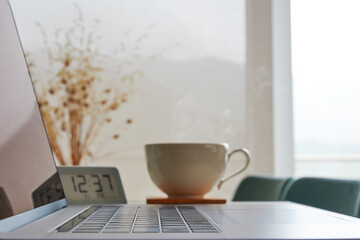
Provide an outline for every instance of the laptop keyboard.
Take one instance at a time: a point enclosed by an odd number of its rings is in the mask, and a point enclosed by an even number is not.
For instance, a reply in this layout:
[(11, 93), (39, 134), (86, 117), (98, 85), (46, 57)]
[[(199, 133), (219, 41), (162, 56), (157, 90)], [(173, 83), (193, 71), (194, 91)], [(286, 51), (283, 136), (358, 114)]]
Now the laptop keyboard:
[(100, 207), (93, 213), (79, 224), (72, 229), (72, 233), (157, 233), (211, 233), (219, 233), (218, 229), (213, 226), (213, 224), (192, 206), (163, 206), (159, 207), (153, 206), (143, 206), (139, 207), (135, 206), (123, 206), (119, 207), (115, 206), (107, 206), (103, 207)]

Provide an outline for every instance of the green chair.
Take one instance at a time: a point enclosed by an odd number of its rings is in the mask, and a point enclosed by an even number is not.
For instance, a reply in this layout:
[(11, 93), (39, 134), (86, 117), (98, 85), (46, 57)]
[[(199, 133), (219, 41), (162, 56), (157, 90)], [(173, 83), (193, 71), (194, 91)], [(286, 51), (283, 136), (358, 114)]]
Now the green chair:
[(285, 200), (319, 208), (327, 210), (352, 216), (357, 216), (359, 210), (360, 198), (360, 181), (350, 180), (327, 179), (323, 178), (312, 178), (309, 177), (305, 178), (300, 178), (293, 183), (286, 194)]
[(233, 198), (233, 201), (274, 201), (283, 200), (284, 197), (288, 188), (291, 184), (292, 180), (291, 178), (279, 178), (260, 176), (249, 176), (244, 178), (239, 185)]

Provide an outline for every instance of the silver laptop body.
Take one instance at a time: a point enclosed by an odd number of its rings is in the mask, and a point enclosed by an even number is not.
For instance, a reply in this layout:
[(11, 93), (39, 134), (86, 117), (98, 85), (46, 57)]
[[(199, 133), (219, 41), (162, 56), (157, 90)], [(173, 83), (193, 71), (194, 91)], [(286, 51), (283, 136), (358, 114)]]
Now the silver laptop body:
[(0, 239), (329, 239), (360, 238), (360, 224), (358, 219), (317, 209), (286, 202), (266, 202), (217, 205), (162, 205), (128, 204), (89, 206), (91, 205), (67, 205), (47, 137), (15, 24), (8, 0), (0, 0)]

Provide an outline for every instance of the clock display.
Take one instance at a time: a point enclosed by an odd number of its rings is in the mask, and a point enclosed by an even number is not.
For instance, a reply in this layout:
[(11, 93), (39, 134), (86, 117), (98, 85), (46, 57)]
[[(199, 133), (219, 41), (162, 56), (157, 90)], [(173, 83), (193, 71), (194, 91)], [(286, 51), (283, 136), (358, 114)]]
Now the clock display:
[[(68, 174), (62, 176), (63, 184), (67, 186), (72, 185), (72, 191), (70, 189), (66, 189), (66, 196), (72, 199), (90, 199), (115, 198), (119, 197), (119, 190), (113, 186), (116, 185), (114, 176), (107, 174)], [(70, 196), (68, 196), (68, 192), (72, 192)]]
[(123, 190), (117, 169), (113, 168), (91, 167), (60, 167), (58, 168), (65, 193), (66, 198), (69, 203), (126, 203), (126, 199)]
[(39, 207), (55, 201), (64, 198), (64, 194), (60, 181), (59, 177), (57, 173), (55, 173), (49, 178), (44, 182), (36, 189), (32, 192), (32, 196), (34, 207)]

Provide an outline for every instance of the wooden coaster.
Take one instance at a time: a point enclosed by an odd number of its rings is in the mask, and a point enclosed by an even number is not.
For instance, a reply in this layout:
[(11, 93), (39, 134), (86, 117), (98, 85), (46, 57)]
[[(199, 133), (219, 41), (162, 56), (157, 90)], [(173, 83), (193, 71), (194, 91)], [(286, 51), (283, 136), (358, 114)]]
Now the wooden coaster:
[(147, 198), (147, 204), (224, 204), (226, 203), (226, 199), (216, 198), (155, 198), (149, 197), (151, 198)]

